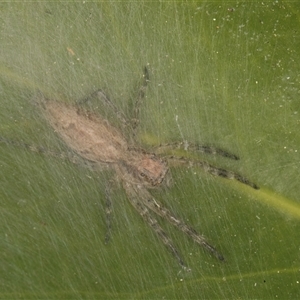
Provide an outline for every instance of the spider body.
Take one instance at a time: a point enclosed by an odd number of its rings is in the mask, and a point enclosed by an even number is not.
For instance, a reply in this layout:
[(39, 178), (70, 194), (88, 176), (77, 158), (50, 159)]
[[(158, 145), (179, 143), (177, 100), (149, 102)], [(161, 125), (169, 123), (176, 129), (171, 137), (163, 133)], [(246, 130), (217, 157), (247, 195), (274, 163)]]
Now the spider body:
[[(36, 101), (40, 106), (45, 118), (69, 148), (85, 161), (94, 166), (105, 164), (112, 167), (116, 172), (128, 197), (129, 201), (145, 221), (155, 232), (160, 239), (175, 257), (182, 267), (186, 268), (185, 262), (171, 239), (159, 224), (152, 213), (165, 219), (220, 260), (224, 260), (223, 255), (218, 252), (215, 247), (209, 244), (204, 236), (200, 234), (193, 228), (177, 217), (169, 210), (152, 197), (148, 189), (158, 187), (165, 179), (168, 172), (168, 164), (199, 167), (213, 175), (229, 179), (233, 179), (258, 190), (257, 185), (240, 174), (220, 168), (214, 166), (205, 161), (188, 159), (183, 157), (176, 157), (175, 155), (163, 156), (163, 151), (181, 148), (185, 151), (192, 151), (220, 155), (228, 159), (238, 160), (237, 156), (224, 150), (210, 146), (190, 143), (184, 141), (161, 145), (153, 148), (153, 153), (149, 153), (139, 147), (135, 141), (136, 131), (139, 121), (139, 108), (145, 94), (145, 90), (149, 80), (148, 69), (144, 68), (143, 84), (139, 90), (133, 113), (132, 121), (128, 119), (100, 89), (75, 105), (71, 105), (41, 97)], [(97, 98), (115, 114), (124, 127), (129, 128), (129, 139), (125, 137), (122, 131), (113, 126), (100, 115), (82, 109), (80, 105), (94, 97)], [(62, 155), (44, 148), (13, 141), (0, 137), (0, 141), (14, 146), (22, 146), (36, 152), (68, 159), (73, 162), (78, 162), (68, 155)], [(109, 188), (106, 188), (106, 211), (107, 229), (106, 241), (109, 240), (111, 228), (111, 202)]]
[(138, 183), (149, 186), (156, 186), (162, 183), (168, 170), (167, 163), (154, 154), (150, 154), (139, 148), (130, 148), (124, 136), (106, 120), (101, 118), (93, 113), (85, 111), (75, 106), (67, 105), (63, 103), (47, 99), (42, 99), (42, 110), (46, 119), (69, 147), (83, 158), (94, 163), (105, 163), (114, 166), (119, 165), (115, 169), (121, 177), (125, 177), (127, 181), (137, 184)]

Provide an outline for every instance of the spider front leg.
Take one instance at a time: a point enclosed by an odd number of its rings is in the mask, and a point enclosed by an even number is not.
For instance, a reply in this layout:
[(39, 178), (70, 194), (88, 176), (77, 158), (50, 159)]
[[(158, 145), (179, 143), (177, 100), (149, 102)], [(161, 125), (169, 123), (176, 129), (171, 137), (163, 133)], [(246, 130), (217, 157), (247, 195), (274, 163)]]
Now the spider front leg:
[(162, 144), (156, 147), (155, 148), (157, 153), (164, 153), (168, 151), (171, 152), (175, 150), (180, 150), (197, 152), (201, 153), (217, 155), (231, 159), (235, 160), (239, 160), (238, 156), (223, 149), (207, 145), (203, 145), (195, 143), (191, 143), (186, 141), (182, 142), (176, 142), (172, 143)]
[(197, 166), (203, 169), (204, 171), (213, 175), (229, 179), (234, 179), (257, 190), (259, 189), (259, 186), (254, 183), (245, 177), (237, 173), (221, 168), (216, 167), (212, 165), (205, 161), (197, 160), (192, 160), (182, 157), (168, 156), (170, 157), (166, 157), (170, 164), (176, 165), (180, 165)]

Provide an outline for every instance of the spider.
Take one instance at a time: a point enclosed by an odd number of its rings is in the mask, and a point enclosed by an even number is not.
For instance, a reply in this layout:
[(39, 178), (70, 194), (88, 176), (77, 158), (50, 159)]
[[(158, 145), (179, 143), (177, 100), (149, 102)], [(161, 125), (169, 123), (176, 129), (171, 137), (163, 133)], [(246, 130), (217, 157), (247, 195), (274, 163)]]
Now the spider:
[[(237, 156), (221, 149), (204, 145), (182, 142), (160, 145), (154, 148), (152, 153), (146, 151), (137, 145), (135, 140), (139, 119), (140, 105), (144, 97), (149, 80), (149, 73), (147, 67), (144, 67), (143, 82), (138, 92), (138, 96), (134, 106), (134, 116), (133, 120), (128, 120), (123, 112), (119, 110), (106, 94), (101, 90), (97, 90), (88, 97), (72, 105), (45, 98), (42, 94), (37, 101), (45, 118), (71, 151), (67, 154), (67, 158), (76, 163), (78, 158), (85, 161), (95, 169), (104, 164), (114, 169), (127, 195), (128, 200), (148, 225), (154, 230), (158, 237), (174, 256), (182, 268), (187, 269), (186, 263), (171, 239), (159, 224), (153, 214), (153, 213), (165, 219), (188, 236), (196, 243), (203, 247), (222, 262), (225, 258), (218, 250), (207, 241), (205, 237), (189, 225), (175, 216), (172, 212), (157, 201), (148, 190), (152, 188), (157, 188), (164, 182), (169, 170), (168, 165), (192, 165), (201, 167), (208, 173), (230, 179), (234, 179), (255, 189), (259, 187), (241, 175), (212, 165), (202, 160), (192, 160), (182, 157), (178, 157), (173, 155), (165, 156), (158, 154), (158, 149), (180, 149), (220, 155), (231, 159), (238, 160)], [(94, 98), (98, 99), (114, 113), (121, 122), (123, 127), (128, 129), (130, 138), (125, 138), (125, 131), (116, 128), (108, 121), (94, 112), (82, 108), (83, 104)], [(109, 241), (111, 226), (111, 208), (110, 189), (107, 185), (105, 190), (106, 200), (106, 216), (107, 230), (105, 241)], [(34, 151), (63, 157), (61, 155), (41, 147), (37, 147), (26, 144), (21, 144)], [(0, 141), (20, 146), (20, 143), (0, 138)]]

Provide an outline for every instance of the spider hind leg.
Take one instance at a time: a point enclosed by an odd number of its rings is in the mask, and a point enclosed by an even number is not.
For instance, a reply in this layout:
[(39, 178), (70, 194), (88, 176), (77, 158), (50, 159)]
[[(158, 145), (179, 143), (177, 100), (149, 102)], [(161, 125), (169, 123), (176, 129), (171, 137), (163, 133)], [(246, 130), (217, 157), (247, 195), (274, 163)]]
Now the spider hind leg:
[(133, 105), (132, 120), (131, 120), (133, 131), (134, 136), (136, 136), (137, 127), (139, 126), (140, 110), (141, 104), (144, 98), (145, 98), (146, 90), (148, 85), (149, 79), (149, 71), (147, 67), (145, 66), (143, 70), (143, 76), (142, 83), (138, 90), (137, 95), (137, 97)]
[(98, 89), (90, 94), (90, 95), (76, 102), (77, 105), (82, 105), (90, 101), (95, 98), (99, 99), (102, 103), (103, 105), (108, 107), (117, 117), (122, 124), (124, 126), (128, 126), (128, 122), (129, 123), (125, 115), (110, 99), (101, 89)]

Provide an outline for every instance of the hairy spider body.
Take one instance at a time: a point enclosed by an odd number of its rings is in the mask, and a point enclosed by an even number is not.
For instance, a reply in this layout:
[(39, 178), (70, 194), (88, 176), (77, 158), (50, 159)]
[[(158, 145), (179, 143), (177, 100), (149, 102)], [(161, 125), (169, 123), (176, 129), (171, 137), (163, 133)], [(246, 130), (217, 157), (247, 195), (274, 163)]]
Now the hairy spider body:
[[(257, 185), (241, 175), (212, 165), (204, 161), (198, 160), (192, 160), (182, 157), (176, 157), (175, 155), (163, 156), (163, 151), (181, 148), (186, 151), (194, 151), (220, 155), (229, 159), (238, 160), (237, 156), (221, 149), (209, 146), (183, 142), (161, 145), (153, 149), (153, 154), (131, 144), (135, 143), (136, 129), (139, 122), (139, 108), (142, 101), (149, 78), (148, 71), (145, 67), (143, 84), (139, 90), (133, 113), (133, 119), (128, 121), (126, 117), (101, 90), (96, 91), (87, 98), (74, 105), (70, 105), (41, 97), (36, 101), (40, 106), (45, 118), (69, 148), (85, 161), (95, 166), (105, 164), (112, 167), (121, 181), (130, 202), (146, 222), (156, 233), (161, 240), (176, 258), (182, 267), (186, 269), (186, 264), (170, 238), (152, 215), (150, 211), (163, 218), (187, 235), (196, 243), (203, 247), (220, 260), (224, 260), (223, 256), (200, 234), (193, 228), (178, 218), (170, 211), (153, 198), (147, 189), (158, 187), (164, 180), (168, 172), (168, 164), (200, 167), (207, 172), (218, 176), (236, 180), (253, 188), (258, 189)], [(113, 126), (101, 116), (89, 111), (82, 109), (79, 105), (89, 100), (95, 96), (115, 113), (122, 125), (130, 129), (130, 143), (120, 130)], [(76, 163), (78, 162), (72, 153), (62, 155), (44, 148), (13, 141), (0, 137), (0, 141), (15, 146), (22, 146), (34, 151), (68, 159)], [(107, 208), (106, 212), (107, 228), (106, 243), (109, 239), (111, 228), (111, 208), (110, 189), (108, 185), (105, 190)]]
[(162, 182), (168, 170), (166, 162), (162, 159), (158, 158), (155, 154), (150, 154), (139, 148), (130, 148), (124, 136), (106, 120), (101, 118), (93, 113), (85, 111), (75, 106), (68, 105), (55, 101), (47, 99), (43, 99), (42, 106), (45, 117), (54, 129), (69, 147), (83, 158), (94, 163), (106, 163), (119, 166), (116, 170), (121, 177), (126, 177), (127, 181), (137, 184), (139, 183), (150, 186), (156, 186)]

